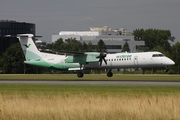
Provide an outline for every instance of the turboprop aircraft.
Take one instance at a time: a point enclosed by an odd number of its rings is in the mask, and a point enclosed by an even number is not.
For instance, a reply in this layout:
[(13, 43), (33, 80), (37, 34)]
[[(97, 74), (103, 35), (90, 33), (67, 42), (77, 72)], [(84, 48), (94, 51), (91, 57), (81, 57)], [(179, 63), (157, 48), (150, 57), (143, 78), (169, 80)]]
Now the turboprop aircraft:
[[(162, 53), (158, 52), (150, 52), (130, 53), (126, 53), (128, 52), (122, 53), (117, 53), (111, 54), (100, 52), (71, 52), (70, 54), (62, 55), (49, 53), (41, 52), (38, 50), (32, 38), (35, 37), (31, 34), (19, 34), (15, 36), (19, 39), (24, 55), (26, 60), (23, 62), (26, 64), (44, 67), (62, 70), (74, 70), (78, 71), (76, 75), (80, 78), (84, 76), (83, 71), (83, 70), (102, 69), (108, 69), (107, 75), (108, 77), (112, 77), (113, 76), (112, 69), (129, 68), (135, 68), (154, 67), (162, 67), (176, 64), (171, 59), (163, 55)], [(7, 37), (12, 37), (8, 35)]]

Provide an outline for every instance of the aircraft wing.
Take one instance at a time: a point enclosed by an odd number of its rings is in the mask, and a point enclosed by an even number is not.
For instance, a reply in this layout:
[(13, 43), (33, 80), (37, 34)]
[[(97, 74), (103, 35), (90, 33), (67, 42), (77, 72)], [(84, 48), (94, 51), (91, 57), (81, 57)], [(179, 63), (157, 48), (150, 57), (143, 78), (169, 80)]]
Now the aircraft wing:
[(69, 51), (59, 50), (61, 51), (57, 50), (45, 49), (42, 49), (41, 52), (45, 52), (57, 54), (69, 56), (67, 55), (83, 55), (86, 53), (84, 52), (79, 52), (73, 51)]
[(60, 51), (60, 53), (63, 53), (67, 55), (85, 55), (85, 52), (81, 52), (71, 51)]

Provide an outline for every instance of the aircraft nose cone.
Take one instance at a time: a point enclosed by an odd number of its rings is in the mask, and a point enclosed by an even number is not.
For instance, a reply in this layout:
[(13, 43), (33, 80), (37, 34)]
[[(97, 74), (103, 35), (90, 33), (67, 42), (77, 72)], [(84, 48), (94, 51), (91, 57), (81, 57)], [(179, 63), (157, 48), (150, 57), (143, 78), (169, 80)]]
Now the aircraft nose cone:
[(174, 65), (175, 63), (173, 60), (169, 59), (167, 61), (167, 65)]
[(171, 60), (170, 65), (174, 65), (175, 63), (175, 62)]

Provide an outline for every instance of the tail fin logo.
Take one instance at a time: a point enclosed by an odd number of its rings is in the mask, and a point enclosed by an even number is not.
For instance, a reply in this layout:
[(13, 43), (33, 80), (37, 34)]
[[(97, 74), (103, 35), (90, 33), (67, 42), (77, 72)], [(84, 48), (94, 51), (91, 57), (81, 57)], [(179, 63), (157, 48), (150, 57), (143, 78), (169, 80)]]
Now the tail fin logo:
[(27, 48), (29, 48), (31, 44), (25, 45), (27, 44), (22, 44)]

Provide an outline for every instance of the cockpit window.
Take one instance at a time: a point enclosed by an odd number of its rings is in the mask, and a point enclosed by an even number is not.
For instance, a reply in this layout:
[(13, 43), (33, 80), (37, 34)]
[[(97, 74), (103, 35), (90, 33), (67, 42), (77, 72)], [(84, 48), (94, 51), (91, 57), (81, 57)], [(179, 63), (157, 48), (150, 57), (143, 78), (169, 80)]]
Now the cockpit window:
[(164, 57), (164, 55), (162, 54), (153, 54), (152, 57)]
[(159, 54), (159, 57), (164, 57), (164, 55), (163, 54)]
[(158, 57), (158, 54), (153, 54), (152, 57)]

